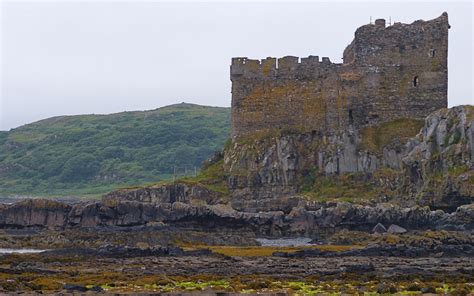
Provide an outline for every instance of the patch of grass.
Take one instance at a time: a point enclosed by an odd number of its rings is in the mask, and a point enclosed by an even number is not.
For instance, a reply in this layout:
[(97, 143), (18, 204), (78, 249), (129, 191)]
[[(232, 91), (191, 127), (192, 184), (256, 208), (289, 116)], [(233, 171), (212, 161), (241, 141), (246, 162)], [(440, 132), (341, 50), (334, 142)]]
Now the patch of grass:
[[(325, 251), (329, 251), (340, 252), (362, 247), (355, 245), (350, 246), (348, 245), (319, 245), (315, 246), (291, 247), (277, 247), (255, 246), (244, 247), (236, 246), (204, 246), (212, 251), (212, 252), (228, 256), (235, 257), (259, 257), (263, 256), (266, 257), (271, 256), (275, 252), (285, 252), (292, 253), (300, 250), (307, 249), (317, 249)], [(187, 249), (194, 249), (199, 247), (194, 247), (190, 248), (186, 248)]]
[(466, 165), (462, 165), (458, 166), (452, 166), (448, 168), (448, 172), (450, 176), (454, 176), (455, 177), (460, 175), (468, 171), (469, 171), (469, 167)]
[(472, 105), (465, 105), (465, 107), (467, 111), (466, 113), (467, 113), (466, 119), (469, 121), (473, 121), (474, 119), (474, 106)]
[(32, 281), (33, 284), (38, 286), (38, 289), (43, 290), (50, 290), (52, 291), (61, 289), (62, 285), (63, 286), (61, 282), (57, 279), (48, 277), (41, 277)]
[(223, 165), (225, 160), (221, 159), (216, 162), (209, 164), (202, 169), (197, 176), (193, 177), (186, 177), (177, 181), (181, 182), (193, 184), (197, 184), (209, 189), (209, 190), (221, 193), (224, 195), (228, 195), (230, 194), (228, 186), (227, 186), (225, 173)]
[(425, 124), (423, 120), (410, 119), (406, 118), (401, 118), (388, 122), (382, 123), (378, 125), (366, 127), (361, 132), (363, 149), (379, 155), (383, 153), (383, 148), (397, 139), (402, 143), (404, 143), (409, 139), (415, 136)]
[(334, 201), (356, 202), (361, 203), (369, 201), (379, 195), (379, 190), (366, 175), (359, 173), (346, 173), (348, 174), (334, 175), (335, 176), (318, 175), (314, 176), (314, 181), (311, 186), (311, 181), (305, 180), (304, 185), (302, 188), (302, 195), (310, 200), (323, 202)]
[(220, 194), (223, 198), (230, 197), (230, 192), (226, 182), (226, 176), (225, 171), (223, 166), (225, 161), (221, 158), (211, 163), (205, 163), (201, 171), (195, 176), (186, 176), (173, 181), (169, 180), (162, 181), (157, 183), (151, 183), (140, 186), (131, 186), (118, 189), (127, 191), (141, 189), (149, 187), (156, 187), (175, 184), (179, 183), (186, 184), (190, 186), (196, 185), (205, 188), (209, 190)]

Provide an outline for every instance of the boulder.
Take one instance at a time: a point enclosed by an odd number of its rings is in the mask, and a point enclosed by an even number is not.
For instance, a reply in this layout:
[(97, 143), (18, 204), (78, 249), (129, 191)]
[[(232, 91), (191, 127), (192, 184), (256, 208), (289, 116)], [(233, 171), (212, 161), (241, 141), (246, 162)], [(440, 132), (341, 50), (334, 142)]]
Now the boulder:
[(88, 288), (82, 285), (72, 284), (66, 284), (62, 287), (66, 290), (70, 292), (87, 292), (88, 290)]
[(383, 233), (387, 232), (387, 230), (383, 224), (379, 223), (377, 225), (376, 224), (372, 230), (373, 233)]
[(41, 227), (50, 228), (63, 227), (67, 222), (68, 216), (71, 206), (61, 202), (45, 199), (26, 199), (11, 205), (4, 205), (0, 210), (0, 225), (16, 227)]
[(387, 231), (388, 233), (393, 234), (402, 234), (407, 232), (408, 231), (404, 228), (400, 226), (393, 224), (391, 225), (390, 225)]

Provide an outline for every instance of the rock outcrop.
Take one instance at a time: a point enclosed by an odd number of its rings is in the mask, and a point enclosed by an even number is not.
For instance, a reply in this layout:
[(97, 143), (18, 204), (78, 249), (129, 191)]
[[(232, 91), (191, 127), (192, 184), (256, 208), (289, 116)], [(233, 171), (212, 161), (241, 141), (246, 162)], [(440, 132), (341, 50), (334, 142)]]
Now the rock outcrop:
[(71, 209), (71, 206), (65, 203), (44, 199), (27, 199), (11, 205), (4, 204), (0, 204), (0, 224), (4, 227), (51, 227), (51, 228), (64, 226), (64, 222), (68, 220), (68, 215)]
[(361, 130), (350, 129), (345, 132), (328, 136), (316, 133), (302, 134), (291, 132), (271, 133), (234, 141), (224, 152), (224, 167), (228, 174), (228, 185), (232, 194), (232, 204), (235, 209), (246, 211), (263, 211), (269, 208), (283, 210), (278, 204), (280, 200), (292, 199), (296, 196), (325, 199), (331, 198), (354, 199), (374, 204), (389, 200), (407, 207), (418, 205), (449, 211), (455, 210), (459, 205), (472, 203), (474, 195), (473, 137), (474, 127), (474, 106), (459, 106), (448, 109), (442, 109), (427, 117), (425, 122), (409, 119), (401, 119), (379, 125), (367, 127)]
[[(388, 141), (380, 152), (364, 149), (366, 141), (359, 132), (351, 131), (340, 135), (326, 136), (318, 134), (291, 134), (273, 135), (252, 141), (235, 142), (226, 152), (224, 158), (225, 168), (229, 175), (228, 184), (232, 193), (233, 205), (237, 208), (242, 210), (251, 207), (245, 204), (257, 201), (263, 204), (269, 199), (278, 199), (296, 195), (303, 190), (306, 182), (311, 187), (319, 176), (335, 176), (347, 174), (367, 174), (363, 181), (379, 188), (386, 181), (384, 177), (378, 178), (372, 178), (372, 174), (383, 168), (399, 170), (401, 166), (401, 153), (403, 147), (399, 140)], [(405, 131), (404, 139), (416, 135), (418, 129)], [(261, 211), (266, 209), (262, 206)]]
[(425, 121), (425, 125), (419, 134), (408, 142), (403, 157), (403, 181), (400, 187), (399, 197), (403, 199), (406, 205), (428, 205), (433, 208), (453, 210), (460, 205), (474, 202), (474, 106), (459, 106), (448, 109), (442, 109), (428, 116)]
[(275, 235), (302, 235), (331, 232), (343, 229), (369, 231), (380, 222), (385, 225), (396, 224), (409, 229), (444, 229), (469, 230), (474, 229), (474, 205), (466, 205), (459, 207), (454, 213), (446, 213), (440, 210), (432, 211), (427, 207), (402, 208), (391, 204), (380, 204), (374, 207), (342, 203), (322, 205), (317, 209), (301, 207), (295, 207), (288, 215), (281, 211), (273, 211), (254, 213), (237, 211), (228, 205), (194, 205), (180, 202), (168, 203), (139, 202), (133, 201), (84, 203), (71, 205), (41, 200), (29, 200), (11, 205), (5, 205), (0, 208), (0, 224), (3, 228), (8, 227), (14, 227), (18, 228), (29, 227), (66, 228), (83, 227), (105, 227), (114, 226), (125, 227), (152, 224), (157, 222), (168, 223), (175, 225), (192, 225), (201, 229), (237, 228), (250, 230), (258, 234)]
[[(346, 257), (371, 256), (392, 257), (410, 257), (414, 258), (419, 257), (428, 257), (432, 256), (437, 257), (453, 257), (464, 256), (468, 258), (474, 257), (474, 246), (470, 244), (464, 245), (444, 245), (432, 247), (430, 246), (420, 246), (394, 245), (390, 246), (378, 245), (371, 245), (363, 248), (340, 252), (326, 251), (322, 251), (318, 249), (312, 249), (300, 250), (292, 253), (284, 252), (276, 252), (272, 255), (278, 257), (297, 258), (320, 257)], [(365, 272), (373, 270), (373, 266), (369, 265), (359, 266), (358, 270), (347, 270), (347, 272)]]
[(218, 203), (223, 194), (216, 192), (195, 184), (188, 184), (184, 182), (174, 182), (174, 183), (148, 187), (140, 188), (122, 189), (111, 192), (103, 197), (103, 201), (137, 201), (144, 202), (165, 203), (182, 202), (187, 203), (196, 201), (200, 201), (206, 204), (213, 204)]

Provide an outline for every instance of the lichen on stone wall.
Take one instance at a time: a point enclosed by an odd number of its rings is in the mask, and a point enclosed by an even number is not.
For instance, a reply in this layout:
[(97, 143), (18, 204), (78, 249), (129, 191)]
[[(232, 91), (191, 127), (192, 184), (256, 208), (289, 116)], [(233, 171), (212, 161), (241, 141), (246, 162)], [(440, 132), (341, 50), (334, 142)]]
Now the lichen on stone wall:
[(331, 134), (346, 130), (350, 127), (360, 128), (401, 118), (422, 119), (432, 112), (440, 108), (447, 107), (447, 53), (449, 24), (447, 14), (443, 13), (440, 17), (429, 21), (417, 21), (411, 24), (396, 23), (388, 28), (380, 23), (362, 26), (356, 31), (354, 41), (344, 50), (344, 64), (330, 63), (328, 57), (321, 60), (316, 55), (301, 59), (291, 56), (280, 58), (268, 58), (261, 61), (244, 58), (233, 58), (231, 68), (232, 92), (232, 134), (234, 139), (252, 133), (277, 128), (304, 127), (304, 132), (312, 132)]

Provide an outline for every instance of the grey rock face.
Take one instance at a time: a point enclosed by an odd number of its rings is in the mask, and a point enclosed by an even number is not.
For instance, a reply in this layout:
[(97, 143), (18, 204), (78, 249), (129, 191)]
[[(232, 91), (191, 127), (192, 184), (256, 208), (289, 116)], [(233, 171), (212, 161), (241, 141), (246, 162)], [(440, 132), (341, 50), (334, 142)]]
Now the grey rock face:
[[(130, 201), (78, 204), (73, 206), (42, 200), (29, 200), (11, 205), (5, 205), (0, 208), (0, 226), (4, 228), (13, 227), (40, 227), (61, 228), (109, 226), (126, 227), (140, 225), (153, 224), (158, 222), (169, 223), (176, 225), (191, 225), (205, 229), (214, 228), (228, 228), (247, 229), (259, 234), (278, 235), (301, 235), (324, 232), (331, 232), (343, 229), (370, 231), (377, 224), (397, 224), (409, 229), (445, 229), (472, 230), (474, 226), (474, 205), (463, 206), (453, 213), (446, 213), (442, 211), (431, 211), (426, 207), (403, 208), (396, 206), (383, 204), (373, 207), (356, 205), (348, 203), (340, 203), (322, 206), (315, 210), (302, 206), (294, 207), (290, 213), (286, 214), (281, 211), (273, 211), (254, 213), (237, 211), (230, 206), (222, 204), (214, 205), (193, 205), (180, 202), (168, 203), (153, 203)], [(399, 233), (400, 228), (392, 228)]]
[[(349, 129), (341, 134), (334, 134), (329, 136), (315, 133), (276, 135), (252, 141), (234, 142), (224, 155), (225, 169), (229, 173), (228, 184), (232, 193), (233, 204), (240, 210), (265, 211), (267, 206), (278, 204), (277, 200), (296, 196), (300, 193), (302, 181), (309, 175), (318, 175), (335, 176), (354, 173), (363, 174), (373, 188), (381, 188), (383, 192), (389, 192), (396, 202), (408, 207), (424, 205), (449, 211), (455, 210), (459, 205), (472, 203), (474, 195), (474, 167), (473, 163), (474, 139), (474, 108), (470, 106), (460, 106), (449, 109), (441, 109), (426, 118), (425, 124), (420, 133), (406, 143), (396, 139), (382, 147), (381, 153), (375, 153), (365, 149), (361, 132)], [(374, 178), (373, 176), (383, 170), (391, 170), (391, 175)], [(384, 196), (379, 196), (381, 202)]]
[(450, 109), (442, 109), (435, 112), (426, 118), (424, 127), (418, 136), (408, 142), (402, 160), (403, 164), (402, 183), (400, 187), (400, 196), (407, 205), (422, 204), (436, 208), (449, 209), (453, 210), (460, 205), (472, 203), (474, 199), (474, 159), (473, 155), (474, 143), (474, 106), (458, 106)]
[(63, 203), (49, 200), (37, 199), (39, 200), (26, 200), (10, 205), (0, 205), (0, 225), (4, 226), (13, 226), (11, 227), (20, 226), (33, 227), (35, 226), (52, 228), (57, 227), (62, 227), (67, 219), (68, 214), (71, 209), (71, 206)]
[[(224, 157), (225, 169), (229, 172), (228, 183), (232, 193), (233, 203), (240, 209), (248, 210), (254, 207), (256, 201), (269, 200), (261, 204), (269, 204), (280, 198), (285, 198), (297, 195), (299, 183), (304, 176), (312, 172), (317, 174), (336, 175), (348, 173), (371, 173), (382, 167), (397, 169), (401, 167), (400, 149), (386, 148), (383, 155), (378, 156), (373, 153), (361, 149), (361, 135), (355, 131), (348, 131), (341, 134), (329, 136), (310, 134), (292, 134), (280, 136), (270, 137), (252, 142), (234, 142), (232, 147), (227, 150)], [(248, 207), (244, 207), (246, 203), (250, 203)], [(259, 210), (267, 210), (264, 206)]]
[(387, 232), (387, 230), (383, 224), (379, 223), (377, 223), (377, 224), (372, 230), (373, 233), (383, 233)]
[(165, 203), (182, 202), (187, 203), (193, 200), (200, 200), (208, 204), (213, 204), (218, 202), (221, 197), (222, 196), (218, 193), (196, 185), (191, 185), (181, 182), (177, 182), (172, 184), (135, 189), (123, 189), (114, 191), (104, 196), (104, 200), (113, 201), (122, 201), (127, 200), (131, 201), (150, 202)]
[(407, 232), (408, 231), (404, 228), (394, 224), (393, 224), (388, 228), (387, 232), (391, 234), (402, 234)]

